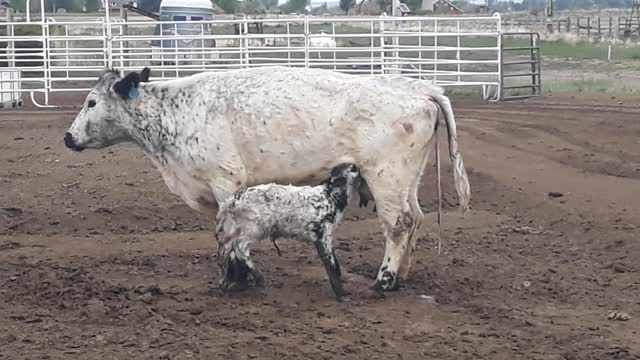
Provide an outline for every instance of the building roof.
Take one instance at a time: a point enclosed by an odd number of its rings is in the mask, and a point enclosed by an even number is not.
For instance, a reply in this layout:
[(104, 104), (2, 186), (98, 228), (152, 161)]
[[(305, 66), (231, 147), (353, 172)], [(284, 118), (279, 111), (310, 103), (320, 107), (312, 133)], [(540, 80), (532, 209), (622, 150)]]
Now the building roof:
[(213, 10), (213, 3), (209, 0), (162, 0), (160, 7), (176, 7), (195, 8), (199, 8), (204, 9)]
[(448, 6), (453, 9), (461, 13), (465, 13), (461, 9), (449, 1), (447, 0), (436, 0), (434, 3), (434, 7), (440, 4)]

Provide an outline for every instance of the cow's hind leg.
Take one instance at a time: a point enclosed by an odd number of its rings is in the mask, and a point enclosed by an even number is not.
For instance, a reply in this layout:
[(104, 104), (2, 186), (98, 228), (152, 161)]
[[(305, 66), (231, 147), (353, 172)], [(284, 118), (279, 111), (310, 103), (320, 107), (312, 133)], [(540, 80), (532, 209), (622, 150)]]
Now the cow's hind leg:
[(399, 288), (399, 271), (403, 260), (411, 244), (411, 240), (416, 229), (419, 216), (415, 211), (415, 207), (409, 204), (410, 192), (414, 181), (413, 177), (404, 178), (395, 174), (401, 171), (394, 172), (390, 169), (386, 169), (366, 178), (374, 197), (378, 215), (382, 222), (385, 233), (385, 254), (375, 282), (372, 287), (377, 290), (391, 291)]
[(408, 200), (411, 212), (416, 219), (414, 222), (414, 227), (412, 230), (412, 236), (410, 237), (409, 244), (403, 255), (399, 271), (399, 275), (401, 279), (405, 280), (411, 267), (412, 255), (416, 244), (417, 236), (415, 236), (415, 232), (419, 229), (424, 217), (424, 214), (420, 206), (418, 198), (419, 189), (424, 170), (427, 164), (430, 150), (433, 143), (433, 138), (426, 144), (426, 148), (423, 153), (423, 158), (420, 164), (420, 166), (413, 180), (408, 196)]

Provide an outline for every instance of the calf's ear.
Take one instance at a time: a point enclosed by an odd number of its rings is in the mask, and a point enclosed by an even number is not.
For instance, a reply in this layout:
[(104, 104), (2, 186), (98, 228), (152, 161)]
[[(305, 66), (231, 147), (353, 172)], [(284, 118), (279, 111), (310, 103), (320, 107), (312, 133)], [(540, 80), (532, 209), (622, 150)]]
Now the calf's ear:
[(115, 93), (125, 100), (133, 99), (139, 95), (138, 87), (140, 83), (141, 75), (135, 72), (131, 72), (122, 79), (118, 81), (113, 85), (113, 89)]

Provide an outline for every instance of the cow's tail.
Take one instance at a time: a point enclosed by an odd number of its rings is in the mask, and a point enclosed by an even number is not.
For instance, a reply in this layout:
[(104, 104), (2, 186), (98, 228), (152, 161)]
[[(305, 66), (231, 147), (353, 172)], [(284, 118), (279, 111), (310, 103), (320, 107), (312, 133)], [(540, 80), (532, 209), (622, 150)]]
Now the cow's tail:
[[(453, 164), (454, 182), (459, 199), (460, 204), (460, 208), (463, 213), (467, 211), (469, 207), (470, 196), (470, 187), (462, 158), (458, 148), (456, 123), (449, 98), (441, 92), (431, 95), (442, 111), (448, 134), (449, 152), (451, 160)], [(438, 171), (438, 183), (439, 213), (438, 217), (440, 218), (440, 208), (442, 197), (440, 186), (440, 163), (437, 136), (437, 130), (433, 133), (436, 138), (434, 142), (436, 149), (436, 159)]]

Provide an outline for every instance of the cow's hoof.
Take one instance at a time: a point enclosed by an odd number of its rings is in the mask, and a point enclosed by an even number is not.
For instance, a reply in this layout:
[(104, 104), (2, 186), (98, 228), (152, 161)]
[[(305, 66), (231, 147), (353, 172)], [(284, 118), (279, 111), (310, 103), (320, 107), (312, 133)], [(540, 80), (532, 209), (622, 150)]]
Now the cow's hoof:
[(249, 274), (250, 270), (246, 262), (236, 258), (232, 258), (225, 263), (226, 267), (223, 279), (222, 279), (220, 287), (223, 291), (229, 292), (246, 290), (249, 286)]
[(395, 291), (399, 289), (399, 280), (396, 274), (390, 271), (386, 270), (379, 277), (374, 283), (371, 287), (373, 290), (382, 291)]

